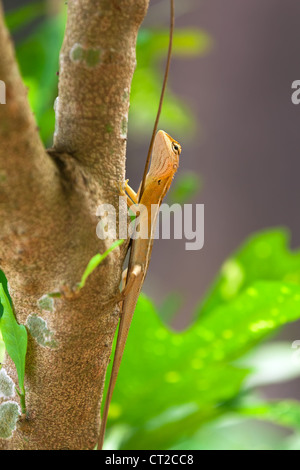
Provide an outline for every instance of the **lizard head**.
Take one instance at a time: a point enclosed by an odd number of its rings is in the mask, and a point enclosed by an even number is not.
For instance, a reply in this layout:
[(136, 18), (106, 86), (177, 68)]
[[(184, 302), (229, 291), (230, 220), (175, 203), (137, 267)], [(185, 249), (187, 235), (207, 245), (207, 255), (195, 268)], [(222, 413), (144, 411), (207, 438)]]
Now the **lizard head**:
[(181, 148), (180, 144), (171, 137), (164, 131), (160, 130), (156, 135), (153, 148), (151, 163), (149, 171), (148, 176), (151, 180), (162, 179), (173, 177), (177, 170), (179, 165), (179, 157), (181, 152)]

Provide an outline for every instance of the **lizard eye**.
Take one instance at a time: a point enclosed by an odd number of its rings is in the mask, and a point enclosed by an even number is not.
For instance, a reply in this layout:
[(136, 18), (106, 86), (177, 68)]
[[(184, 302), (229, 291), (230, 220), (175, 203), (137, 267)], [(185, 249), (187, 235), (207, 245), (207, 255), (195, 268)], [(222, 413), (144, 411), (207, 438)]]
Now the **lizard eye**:
[(172, 148), (173, 152), (177, 155), (180, 155), (181, 149), (179, 145), (177, 143), (173, 142), (172, 144)]
[(162, 184), (161, 183), (161, 179), (158, 180), (158, 185)]

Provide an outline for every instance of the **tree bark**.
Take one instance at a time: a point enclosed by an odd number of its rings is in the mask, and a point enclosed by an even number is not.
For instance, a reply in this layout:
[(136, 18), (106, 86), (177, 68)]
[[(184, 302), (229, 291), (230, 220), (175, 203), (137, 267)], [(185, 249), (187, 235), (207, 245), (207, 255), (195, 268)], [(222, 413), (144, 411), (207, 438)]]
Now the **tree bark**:
[[(97, 441), (100, 423), (100, 406), (105, 376), (119, 313), (118, 307), (111, 302), (117, 292), (126, 249), (124, 245), (114, 251), (93, 274), (78, 294), (75, 288), (88, 262), (96, 253), (105, 251), (111, 242), (98, 240), (96, 233), (96, 207), (102, 203), (118, 204), (117, 182), (124, 180), (127, 125), (130, 85), (135, 66), (135, 48), (137, 33), (148, 7), (148, 0), (74, 0), (68, 2), (68, 17), (64, 41), (60, 57), (59, 96), (56, 106), (56, 127), (53, 150), (47, 152), (41, 143), (36, 125), (27, 101), (27, 93), (18, 70), (11, 41), (3, 21), (3, 13), (0, 4), (0, 79), (6, 83), (7, 105), (0, 105), (0, 266), (7, 276), (18, 322), (27, 326), (29, 339), (25, 378), (27, 415), (20, 418), (11, 439), (0, 439), (0, 449), (93, 449)], [(17, 385), (17, 376), (14, 364), (6, 357), (4, 367)], [(61, 292), (61, 297), (48, 297), (52, 292)]]

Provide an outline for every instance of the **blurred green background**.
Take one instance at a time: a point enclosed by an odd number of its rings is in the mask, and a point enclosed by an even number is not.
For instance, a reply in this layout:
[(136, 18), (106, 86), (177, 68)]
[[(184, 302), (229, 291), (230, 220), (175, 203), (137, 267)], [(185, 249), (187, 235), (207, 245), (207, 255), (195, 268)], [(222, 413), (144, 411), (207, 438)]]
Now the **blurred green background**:
[[(300, 417), (299, 394), (300, 358), (294, 341), (300, 337), (299, 323), (276, 336), (282, 328), (300, 318), (300, 252), (290, 250), (288, 230), (268, 227), (285, 225), (292, 230), (295, 245), (300, 239), (297, 206), (299, 186), (295, 162), (298, 157), (298, 120), (295, 107), (290, 104), (290, 84), (297, 76), (298, 67), (293, 59), (287, 64), (286, 52), (300, 44), (300, 33), (296, 19), (300, 7), (288, 0), (289, 8), (280, 1), (188, 0), (176, 2), (177, 20), (170, 80), (160, 126), (183, 144), (181, 167), (169, 196), (168, 202), (205, 203), (205, 248), (199, 252), (185, 252), (184, 241), (157, 240), (144, 295), (140, 298), (133, 322), (109, 416), (106, 449), (300, 449)], [(17, 56), (43, 140), (50, 147), (54, 128), (53, 104), (57, 94), (59, 49), (62, 43), (67, 7), (64, 1), (11, 1), (4, 1), (7, 23), (16, 41)], [(138, 37), (136, 70), (131, 93), (127, 173), (134, 187), (138, 185), (157, 108), (168, 41), (168, 20), (169, 4), (167, 0), (151, 0), (148, 15)]]

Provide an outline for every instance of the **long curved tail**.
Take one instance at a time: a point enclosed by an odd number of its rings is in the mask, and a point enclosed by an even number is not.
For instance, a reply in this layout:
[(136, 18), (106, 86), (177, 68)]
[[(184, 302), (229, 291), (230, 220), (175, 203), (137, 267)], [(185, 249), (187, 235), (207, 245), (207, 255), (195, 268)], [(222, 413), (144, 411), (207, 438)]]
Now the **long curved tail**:
[(126, 343), (131, 323), (141, 288), (143, 274), (141, 270), (141, 266), (137, 265), (136, 264), (128, 276), (130, 279), (127, 285), (130, 285), (130, 291), (123, 302), (122, 311), (119, 327), (115, 352), (109, 385), (102, 417), (97, 449), (101, 450), (103, 446), (104, 438), (108, 415), (109, 408), (117, 379)]

